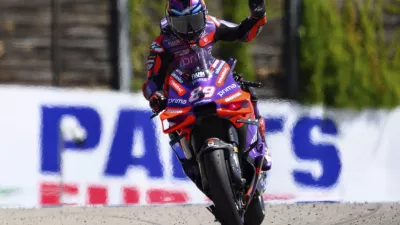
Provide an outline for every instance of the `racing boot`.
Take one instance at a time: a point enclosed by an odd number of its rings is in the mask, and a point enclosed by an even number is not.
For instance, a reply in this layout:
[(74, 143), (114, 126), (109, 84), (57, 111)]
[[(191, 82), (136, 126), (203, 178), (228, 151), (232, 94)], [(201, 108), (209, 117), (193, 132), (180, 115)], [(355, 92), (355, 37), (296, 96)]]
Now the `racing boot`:
[(265, 147), (265, 153), (262, 168), (263, 171), (267, 171), (271, 169), (272, 165), (272, 157), (268, 148), (267, 145), (265, 137), (265, 120), (261, 117), (259, 112), (257, 103), (258, 101), (257, 96), (255, 92), (254, 88), (249, 88), (249, 92), (251, 96), (251, 100), (255, 114), (255, 118), (258, 119), (259, 123), (258, 124), (258, 130), (260, 134)]
[(259, 122), (258, 129), (265, 147), (265, 152), (262, 168), (263, 171), (267, 171), (271, 169), (272, 165), (272, 157), (268, 148), (265, 137), (265, 120), (261, 117), (259, 117), (257, 118)]

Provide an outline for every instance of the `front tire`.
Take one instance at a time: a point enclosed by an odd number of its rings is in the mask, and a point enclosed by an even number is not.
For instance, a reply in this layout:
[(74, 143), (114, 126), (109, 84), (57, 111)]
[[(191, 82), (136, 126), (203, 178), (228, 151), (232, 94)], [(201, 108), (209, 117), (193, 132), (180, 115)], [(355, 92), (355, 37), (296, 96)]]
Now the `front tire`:
[(219, 149), (206, 153), (204, 156), (204, 163), (211, 195), (216, 209), (216, 216), (222, 225), (243, 225), (239, 215), (232, 190), (227, 169), (224, 151), (225, 150)]
[(265, 210), (264, 201), (262, 195), (258, 195), (260, 196), (254, 196), (254, 197), (249, 206), (244, 216), (244, 225), (261, 225), (265, 217)]

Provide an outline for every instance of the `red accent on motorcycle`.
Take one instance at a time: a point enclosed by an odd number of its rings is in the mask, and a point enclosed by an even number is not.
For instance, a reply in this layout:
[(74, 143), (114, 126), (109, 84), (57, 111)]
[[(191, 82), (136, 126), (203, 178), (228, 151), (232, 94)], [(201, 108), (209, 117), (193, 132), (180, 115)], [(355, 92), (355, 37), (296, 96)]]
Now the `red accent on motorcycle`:
[(252, 108), (249, 104), (250, 94), (246, 92), (242, 91), (239, 91), (223, 99), (218, 100), (217, 102), (222, 104), (222, 107), (217, 109), (217, 114), (220, 116), (226, 116), (245, 115), (253, 112)]
[(229, 74), (230, 69), (229, 65), (226, 64), (222, 69), (217, 79), (217, 81), (216, 85), (219, 87), (223, 86), (223, 85), (225, 82), (227, 78), (228, 72)]
[(235, 111), (239, 110), (243, 108), (247, 108), (249, 104), (248, 101), (243, 101), (239, 102), (236, 102), (230, 103), (226, 105), (224, 105), (224, 108), (226, 108), (230, 110)]
[(241, 108), (241, 103), (230, 103), (228, 106), (229, 109), (232, 110), (236, 110)]
[(170, 133), (186, 127), (191, 125), (196, 122), (194, 121), (196, 120), (195, 116), (191, 115), (189, 115), (184, 121), (178, 124), (169, 124), (169, 126), (166, 130), (165, 128), (166, 126), (165, 122), (169, 122), (166, 120), (162, 120), (163, 132), (166, 133)]
[(174, 78), (170, 77), (169, 82), (170, 83), (168, 83), (170, 87), (171, 87), (177, 92), (179, 96), (182, 96), (186, 94), (186, 89), (177, 82)]
[(161, 123), (163, 128), (163, 132), (166, 133), (170, 133), (177, 130), (182, 129), (194, 123), (196, 118), (192, 115), (187, 116), (181, 123), (177, 124), (169, 122), (169, 120), (183, 116), (184, 116), (190, 111), (192, 107), (180, 108), (175, 108), (167, 107), (160, 115)]

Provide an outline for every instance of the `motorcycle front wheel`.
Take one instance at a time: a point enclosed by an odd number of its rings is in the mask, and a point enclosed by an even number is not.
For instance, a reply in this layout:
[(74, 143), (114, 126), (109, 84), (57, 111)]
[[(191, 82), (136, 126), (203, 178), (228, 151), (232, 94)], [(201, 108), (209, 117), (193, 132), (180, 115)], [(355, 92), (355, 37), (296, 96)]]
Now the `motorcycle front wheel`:
[(219, 149), (204, 154), (204, 163), (211, 195), (216, 209), (216, 216), (222, 225), (241, 225), (243, 224), (239, 215), (236, 203), (235, 202), (230, 180), (229, 179), (229, 175), (227, 169), (224, 151), (225, 150)]
[(244, 225), (261, 225), (265, 217), (265, 210), (264, 201), (261, 194), (258, 196), (254, 196), (244, 216)]

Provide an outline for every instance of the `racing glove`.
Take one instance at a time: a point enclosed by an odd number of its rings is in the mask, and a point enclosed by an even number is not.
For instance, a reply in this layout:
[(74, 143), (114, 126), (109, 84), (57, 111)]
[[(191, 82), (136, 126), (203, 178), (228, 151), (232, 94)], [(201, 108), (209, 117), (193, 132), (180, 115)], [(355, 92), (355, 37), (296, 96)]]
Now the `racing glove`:
[(150, 106), (152, 109), (153, 113), (158, 113), (165, 109), (166, 105), (166, 99), (162, 92), (158, 91), (156, 92), (150, 96), (149, 101)]
[(263, 18), (265, 16), (266, 12), (265, 0), (249, 0), (248, 5), (249, 3), (249, 8), (251, 12), (251, 16), (257, 19)]

